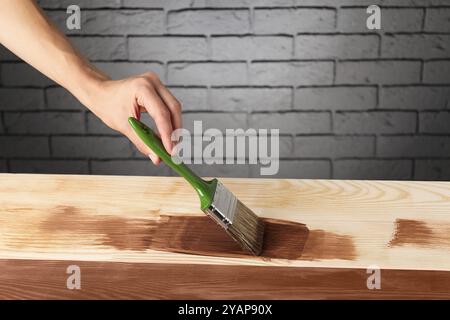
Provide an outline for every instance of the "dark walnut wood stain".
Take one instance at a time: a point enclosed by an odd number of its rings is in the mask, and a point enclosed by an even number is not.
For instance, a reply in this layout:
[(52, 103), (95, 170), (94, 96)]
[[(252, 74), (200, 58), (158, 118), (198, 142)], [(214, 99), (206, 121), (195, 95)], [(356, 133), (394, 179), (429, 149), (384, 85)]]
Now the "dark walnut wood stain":
[[(450, 272), (419, 270), (382, 270), (382, 284), (380, 290), (368, 290), (366, 284), (368, 275), (365, 269), (289, 267), (277, 267), (204, 265), (144, 263), (129, 263), (86, 261), (0, 260), (0, 299), (187, 299), (407, 299), (450, 299)], [(66, 286), (67, 277), (66, 268), (70, 265), (78, 265), (81, 270), (81, 290), (68, 290)]]
[[(101, 216), (84, 214), (74, 207), (56, 207), (52, 212), (47, 220), (41, 224), (41, 230), (49, 234), (63, 232), (68, 229), (76, 233), (81, 237), (85, 234), (98, 236), (99, 245), (111, 246), (119, 250), (126, 250), (143, 251), (148, 249), (201, 255), (231, 257), (253, 257), (241, 249), (239, 245), (219, 226), (207, 216), (174, 216), (162, 215), (157, 219), (127, 219), (106, 215)], [(309, 230), (305, 224), (275, 219), (263, 219), (265, 226), (265, 233), (263, 249), (261, 256), (264, 259), (276, 258), (294, 260), (306, 260), (339, 259), (352, 260), (356, 258), (356, 251), (351, 237), (320, 230)]]
[(421, 221), (417, 220), (401, 219), (397, 219), (395, 222), (395, 229), (392, 238), (389, 243), (389, 246), (394, 247), (394, 246), (413, 245), (425, 247), (429, 247), (450, 248), (450, 225), (443, 223)]

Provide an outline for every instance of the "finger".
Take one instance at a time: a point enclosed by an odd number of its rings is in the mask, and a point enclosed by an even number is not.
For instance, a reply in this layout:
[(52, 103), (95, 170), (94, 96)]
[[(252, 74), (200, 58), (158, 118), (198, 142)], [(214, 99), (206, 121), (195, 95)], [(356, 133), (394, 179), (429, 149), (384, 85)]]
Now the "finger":
[(164, 147), (170, 155), (172, 151), (172, 146), (171, 135), (173, 130), (172, 125), (171, 119), (170, 112), (167, 107), (156, 92), (152, 92), (149, 90), (144, 93), (143, 104), (147, 111), (154, 120), (161, 137)]
[(161, 162), (161, 159), (143, 142), (137, 135), (134, 131), (135, 130), (127, 130), (126, 135), (129, 139), (136, 147), (141, 153), (149, 157), (154, 164), (157, 165)]
[(152, 151), (149, 151), (151, 152), (147, 155), (150, 159), (155, 165), (159, 165), (161, 163), (161, 159)]
[(164, 85), (160, 83), (160, 84), (156, 86), (156, 89), (159, 95), (162, 99), (170, 111), (171, 113), (171, 117), (172, 121), (173, 129), (178, 129), (182, 127), (182, 117), (181, 104)]

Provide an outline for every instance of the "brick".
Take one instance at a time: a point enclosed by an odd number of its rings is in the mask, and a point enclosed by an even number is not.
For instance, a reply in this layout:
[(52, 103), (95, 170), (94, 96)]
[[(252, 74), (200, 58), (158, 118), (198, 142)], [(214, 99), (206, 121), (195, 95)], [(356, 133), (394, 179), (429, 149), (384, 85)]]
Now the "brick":
[(256, 9), (254, 13), (254, 29), (256, 33), (272, 34), (283, 33), (295, 34), (299, 32), (326, 32), (333, 31), (335, 26), (335, 9), (314, 9), (310, 8), (286, 9), (282, 8), (280, 9)]
[(194, 6), (203, 7), (213, 7), (217, 8), (226, 7), (242, 7), (261, 6), (268, 7), (289, 6), (293, 6), (296, 2), (293, 0), (198, 0), (193, 3)]
[(42, 112), (38, 113), (34, 112), (30, 113), (5, 113), (5, 124), (9, 133), (19, 134), (71, 134), (84, 133), (84, 121), (83, 114), (79, 112), (74, 113), (72, 112), (68, 113), (54, 112)]
[(338, 30), (344, 32), (408, 32), (419, 31), (421, 30), (423, 15), (423, 10), (418, 8), (382, 8), (381, 13), (381, 30), (371, 30), (367, 28), (367, 19), (369, 15), (366, 11), (367, 6), (363, 8), (341, 8), (338, 12)]
[[(259, 144), (265, 142), (260, 140), (257, 141), (256, 149), (257, 163), (260, 164), (264, 161), (271, 159), (280, 157), (283, 158), (291, 158), (292, 156), (293, 144), (291, 136), (278, 136), (277, 141), (278, 145), (272, 145), (272, 137), (269, 131), (266, 136), (267, 149), (263, 150), (259, 148)], [(232, 163), (237, 164), (236, 158), (242, 160), (247, 164), (249, 164), (250, 150), (249, 136), (247, 135), (245, 141), (244, 150), (241, 149), (237, 150), (236, 146), (238, 142), (238, 137), (234, 136), (235, 150), (233, 154), (227, 154), (226, 147), (227, 141), (223, 139), (223, 155), (222, 159), (224, 164), (227, 164), (226, 161), (232, 161)], [(191, 163), (194, 163), (194, 160), (204, 164), (209, 164), (205, 161), (214, 159), (210, 158), (208, 154), (194, 154), (194, 150), (192, 147)], [(202, 145), (204, 152), (210, 143), (209, 141), (204, 141)], [(263, 166), (267, 165), (265, 161)], [(252, 136), (252, 138), (256, 138), (256, 136)], [(240, 138), (239, 143), (242, 141)], [(253, 167), (253, 164), (249, 165)]]
[(333, 178), (337, 179), (382, 180), (407, 180), (412, 178), (412, 161), (408, 160), (368, 160), (364, 159), (353, 160), (347, 159), (349, 160), (336, 160), (333, 164)]
[(437, 180), (449, 181), (450, 179), (450, 160), (415, 160), (415, 169), (414, 180), (430, 180), (439, 181)]
[(333, 62), (259, 62), (250, 64), (250, 75), (251, 83), (255, 85), (324, 85), (331, 84), (333, 80)]
[(444, 109), (450, 107), (450, 87), (432, 87), (410, 86), (405, 87), (390, 87), (381, 89), (380, 100), (381, 108), (394, 109)]
[[(293, 143), (293, 137), (291, 136), (280, 136), (279, 139), (279, 154), (280, 158), (291, 158), (293, 155), (294, 144)], [(270, 152), (270, 149), (268, 149), (268, 152)]]
[(450, 8), (427, 8), (426, 14), (425, 29), (426, 31), (435, 32), (450, 32)]
[(191, 0), (154, 0), (150, 1), (146, 0), (123, 0), (122, 6), (126, 8), (157, 8), (170, 10), (179, 9), (191, 8), (194, 4)]
[(227, 111), (266, 111), (287, 110), (291, 109), (292, 103), (292, 90), (288, 88), (219, 88), (215, 89), (211, 89), (211, 102), (210, 106), (212, 110)]
[(427, 83), (450, 83), (450, 61), (431, 61), (425, 63), (424, 68), (423, 82)]
[(93, 60), (118, 60), (127, 58), (127, 54), (126, 39), (123, 37), (72, 37), (70, 40), (88, 59)]
[(250, 17), (249, 10), (245, 9), (223, 10), (188, 10), (169, 12), (168, 17), (168, 24), (167, 29), (169, 33), (184, 34), (229, 34), (227, 33), (237, 34), (248, 33), (250, 29)]
[(389, 136), (387, 137), (379, 137), (377, 143), (377, 151), (379, 156), (386, 157), (413, 157), (418, 158), (441, 157), (448, 157), (450, 153), (450, 137), (418, 136)]
[(419, 131), (423, 133), (433, 133), (450, 134), (450, 112), (443, 111), (441, 112), (424, 112), (419, 114)]
[(81, 30), (69, 30), (66, 25), (66, 20), (68, 16), (65, 11), (52, 11), (48, 12), (50, 19), (64, 32), (68, 34), (99, 35), (123, 35), (127, 34), (136, 35), (162, 34), (164, 30), (164, 12), (161, 10), (83, 10), (81, 16)]
[(53, 174), (89, 174), (88, 161), (68, 160), (11, 160), (10, 163), (11, 172), (16, 173), (30, 173)]
[(207, 88), (169, 88), (171, 92), (182, 105), (182, 110), (187, 111), (192, 111), (192, 110), (196, 111), (207, 110), (209, 109), (208, 101)]
[(116, 131), (110, 128), (105, 124), (94, 114), (89, 112), (90, 113), (86, 114), (87, 118), (87, 132), (90, 134), (105, 134), (114, 135), (118, 135), (120, 134)]
[(7, 48), (0, 44), (0, 61), (6, 62), (5, 61), (9, 62), (20, 61), (22, 60), (19, 58), (9, 50)]
[(294, 142), (294, 155), (305, 158), (321, 158), (358, 157), (362, 158), (374, 156), (374, 151), (375, 141), (373, 137), (355, 136), (309, 136), (307, 137), (295, 137)]
[(212, 58), (216, 60), (240, 60), (244, 59), (248, 60), (269, 59), (288, 59), (292, 57), (293, 49), (293, 41), (291, 37), (281, 36), (251, 36), (237, 37), (222, 36), (220, 37), (213, 37), (211, 41), (212, 53)]
[(249, 127), (259, 129), (276, 129), (280, 130), (280, 134), (311, 134), (330, 133), (331, 129), (331, 115), (327, 112), (290, 112), (286, 113), (269, 113), (251, 114)]
[(153, 60), (166, 62), (168, 61), (199, 60), (206, 60), (208, 57), (208, 50), (206, 40), (204, 37), (169, 37), (133, 37), (129, 38), (129, 52), (131, 60)]
[(294, 109), (330, 110), (370, 109), (375, 107), (377, 103), (377, 89), (373, 87), (342, 87), (336, 86), (334, 87), (300, 88), (295, 90)]
[[(286, 136), (280, 135), (278, 138), (278, 154), (280, 158), (292, 158), (293, 154), (293, 140), (292, 136)], [(257, 160), (260, 165), (261, 161), (275, 156), (272, 152), (276, 152), (276, 146), (271, 146), (272, 137), (270, 131), (266, 134), (267, 142), (267, 149), (264, 154), (258, 154), (264, 151), (258, 148)], [(245, 141), (245, 155), (237, 154), (237, 150), (235, 150), (236, 154), (232, 155), (227, 155), (225, 149), (224, 152), (224, 159), (233, 159), (237, 158), (246, 160), (246, 163), (249, 163), (249, 142), (248, 137)], [(209, 142), (205, 142), (203, 146), (205, 148)], [(224, 148), (226, 145), (226, 141), (224, 141)], [(262, 143), (259, 140), (258, 143)], [(235, 139), (235, 144), (237, 143)], [(252, 164), (250, 167), (254, 165)], [(237, 137), (234, 138), (237, 139)]]
[(0, 136), (0, 157), (17, 157), (24, 158), (45, 157), (49, 157), (49, 146), (47, 137), (40, 137), (18, 136)]
[(238, 113), (184, 113), (183, 116), (183, 127), (188, 130), (192, 133), (194, 133), (194, 121), (202, 121), (203, 132), (204, 131), (210, 128), (215, 128), (221, 130), (224, 134), (226, 129), (236, 129), (240, 128), (245, 129), (247, 128), (247, 123), (246, 114)]
[(168, 66), (168, 83), (172, 85), (243, 85), (247, 84), (247, 78), (246, 63), (225, 63), (203, 62), (201, 63), (170, 63)]
[(295, 4), (295, 0), (204, 0), (202, 1), (198, 1), (198, 5), (210, 6), (217, 7), (229, 6), (236, 7), (243, 6), (248, 7), (253, 6), (257, 7), (258, 6), (271, 7), (288, 6), (292, 6)]
[(378, 56), (379, 38), (375, 35), (297, 35), (295, 43), (295, 57), (301, 59), (321, 59), (334, 58), (345, 59), (374, 58)]
[(0, 70), (0, 80), (3, 85), (14, 86), (27, 86), (44, 87), (49, 86), (54, 84), (54, 82), (29, 65), (22, 63), (2, 63)]
[(0, 110), (14, 111), (31, 110), (38, 110), (43, 109), (45, 105), (44, 98), (44, 91), (40, 89), (22, 88), (13, 89), (11, 88), (0, 88)]
[(446, 58), (450, 56), (450, 35), (419, 34), (415, 35), (401, 34), (403, 35), (384, 35), (382, 41), (382, 49), (381, 51), (382, 57), (393, 58), (421, 58), (425, 59), (434, 58)]
[(54, 9), (59, 8), (66, 9), (70, 5), (74, 4), (79, 5), (81, 9), (86, 8), (116, 8), (120, 7), (120, 0), (94, 0), (96, 1), (88, 0), (78, 0), (74, 2), (73, 0), (38, 0), (38, 3), (41, 7)]
[[(247, 6), (278, 7), (307, 6), (367, 6), (375, 4), (381, 6), (395, 6), (404, 7), (437, 5), (446, 5), (448, 4), (447, 0), (198, 0), (193, 4), (199, 6), (230, 6), (231, 4), (234, 6)], [(134, 0), (127, 0), (130, 1)], [(147, 0), (140, 0), (143, 1)]]
[(193, 1), (189, 0), (154, 0), (150, 1), (146, 0), (124, 0), (123, 7), (146, 8), (163, 8), (170, 9), (193, 8), (221, 8), (256, 7), (282, 7), (305, 6), (337, 6), (341, 5), (352, 6), (368, 6), (374, 4), (381, 5), (387, 5), (404, 7), (419, 6), (419, 5), (424, 6), (432, 4), (435, 5), (444, 5), (449, 4), (444, 0), (417, 0), (388, 0), (386, 4), (386, 0), (301, 0), (197, 0)]
[(55, 87), (51, 88), (47, 88), (45, 91), (47, 102), (47, 108), (53, 110), (85, 110), (86, 108), (70, 93), (62, 87)]
[(75, 137), (60, 137), (56, 136), (51, 139), (53, 154), (53, 156), (57, 157), (84, 158), (95, 158), (99, 159), (114, 158), (128, 158), (134, 155), (134, 148), (126, 137), (97, 137), (93, 136)]
[[(331, 179), (331, 166), (329, 161), (325, 160), (280, 160), (280, 165), (278, 173), (273, 177), (280, 179)], [(257, 174), (260, 172), (255, 172)], [(258, 177), (258, 175), (253, 176)]]
[(98, 175), (121, 175), (144, 176), (170, 176), (172, 173), (169, 167), (162, 163), (158, 166), (156, 166), (148, 159), (141, 160), (106, 160), (102, 161), (98, 160), (91, 161), (91, 173)]
[(336, 82), (342, 84), (360, 84), (364, 83), (377, 84), (391, 84), (416, 83), (420, 81), (420, 71), (421, 67), (419, 62), (411, 61), (358, 61), (356, 62), (353, 61), (349, 62), (340, 62), (337, 64), (336, 75)]
[(95, 64), (98, 68), (108, 74), (111, 78), (116, 79), (120, 79), (152, 71), (156, 73), (163, 82), (164, 80), (164, 68), (162, 64), (156, 63), (144, 63), (122, 62), (100, 62)]
[(8, 172), (7, 164), (5, 160), (0, 160), (0, 173), (4, 173)]
[(276, 175), (270, 176), (261, 175), (260, 167), (267, 167), (267, 165), (250, 165), (251, 172), (250, 177), (272, 178), (285, 179), (331, 179), (331, 166), (329, 160), (279, 160), (279, 169)]
[(245, 178), (249, 177), (250, 168), (248, 164), (233, 164), (210, 164), (212, 165), (204, 164), (192, 164), (188, 166), (199, 175), (203, 177), (228, 177), (241, 178)]
[(378, 134), (382, 133), (386, 134), (403, 133), (414, 133), (416, 129), (416, 116), (415, 112), (383, 112), (375, 111), (373, 112), (339, 112), (335, 114), (334, 121), (334, 131), (338, 134)]

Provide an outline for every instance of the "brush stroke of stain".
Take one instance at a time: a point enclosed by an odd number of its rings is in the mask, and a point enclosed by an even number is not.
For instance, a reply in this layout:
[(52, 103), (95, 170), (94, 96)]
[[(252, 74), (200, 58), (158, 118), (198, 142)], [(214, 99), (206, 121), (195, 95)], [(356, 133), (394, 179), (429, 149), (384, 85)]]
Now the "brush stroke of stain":
[[(156, 250), (212, 256), (241, 257), (253, 257), (246, 252), (213, 221), (205, 216), (161, 216), (159, 220), (151, 222), (152, 232), (149, 238), (149, 248)], [(261, 258), (275, 258), (293, 260), (343, 259), (348, 260), (356, 259), (355, 249), (351, 237), (340, 235), (319, 230), (310, 231), (304, 224), (274, 219), (263, 219), (265, 226), (263, 249), (261, 254)]]
[(351, 260), (355, 260), (357, 256), (356, 249), (354, 245), (352, 237), (347, 235), (342, 235), (322, 230), (312, 230), (309, 234), (308, 240), (305, 245), (301, 258), (301, 260), (317, 260), (332, 259)]
[(450, 248), (450, 225), (447, 223), (434, 223), (417, 220), (405, 219), (396, 219), (395, 224), (395, 229), (392, 237), (389, 243), (389, 247), (408, 245), (413, 245), (425, 247), (443, 247)]
[(145, 219), (128, 219), (107, 215), (90, 215), (82, 213), (78, 208), (69, 206), (58, 206), (52, 209), (47, 219), (40, 224), (40, 231), (46, 234), (46, 238), (54, 238), (61, 234), (67, 233), (76, 234), (79, 239), (86, 235), (93, 235), (98, 237), (98, 241), (102, 245), (114, 247), (119, 250), (126, 250), (143, 251), (147, 249), (149, 245), (149, 237), (151, 230), (147, 224), (149, 220)]
[[(142, 251), (148, 249), (210, 256), (235, 257), (253, 257), (246, 252), (218, 225), (206, 216), (174, 216), (162, 215), (157, 219), (127, 219), (110, 216), (92, 216), (79, 212), (75, 207), (57, 207), (43, 223), (40, 228), (47, 233), (69, 230), (78, 233), (81, 238), (83, 234), (97, 235), (101, 245), (115, 248), (119, 250), (131, 250)], [(355, 248), (351, 237), (320, 230), (309, 230), (305, 224), (275, 219), (263, 219), (265, 226), (264, 243), (261, 258), (276, 258), (294, 260), (308, 260), (337, 259), (352, 260), (356, 258)]]

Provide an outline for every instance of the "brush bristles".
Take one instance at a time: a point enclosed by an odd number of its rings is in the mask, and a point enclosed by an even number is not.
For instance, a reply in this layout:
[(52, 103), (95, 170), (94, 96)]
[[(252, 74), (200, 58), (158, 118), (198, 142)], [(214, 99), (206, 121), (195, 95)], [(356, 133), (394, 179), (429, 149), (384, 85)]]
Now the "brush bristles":
[(245, 248), (250, 251), (255, 255), (260, 255), (263, 247), (264, 227), (264, 222), (252, 211), (240, 201), (238, 199), (237, 202), (232, 224), (228, 226), (227, 231), (231, 236)]

